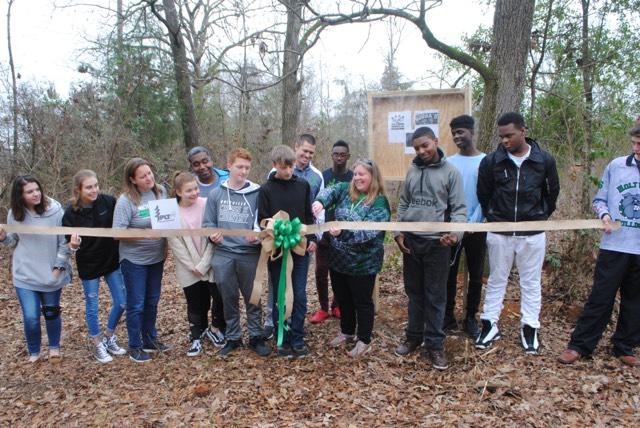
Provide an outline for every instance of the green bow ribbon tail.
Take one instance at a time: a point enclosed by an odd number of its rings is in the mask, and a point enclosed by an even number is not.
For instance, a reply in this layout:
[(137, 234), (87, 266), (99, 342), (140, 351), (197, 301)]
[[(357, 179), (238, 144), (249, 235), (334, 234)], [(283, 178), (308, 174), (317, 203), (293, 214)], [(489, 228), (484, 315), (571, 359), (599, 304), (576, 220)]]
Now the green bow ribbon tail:
[(275, 221), (273, 228), (274, 232), (274, 244), (275, 248), (282, 248), (283, 254), (281, 267), (278, 286), (277, 300), (278, 312), (277, 341), (277, 346), (281, 348), (283, 341), (285, 330), (289, 330), (285, 323), (285, 296), (287, 277), (287, 256), (286, 252), (295, 247), (300, 243), (301, 239), (300, 231), (302, 226), (300, 219), (296, 217), (292, 221), (279, 219)]

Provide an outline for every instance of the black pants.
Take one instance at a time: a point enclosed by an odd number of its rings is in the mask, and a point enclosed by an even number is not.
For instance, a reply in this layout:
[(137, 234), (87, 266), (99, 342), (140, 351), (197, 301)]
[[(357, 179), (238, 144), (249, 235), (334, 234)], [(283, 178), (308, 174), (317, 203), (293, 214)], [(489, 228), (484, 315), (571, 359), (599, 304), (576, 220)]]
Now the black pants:
[[(317, 294), (318, 292), (318, 298), (321, 309), (328, 312), (329, 310), (329, 283), (328, 279), (329, 267), (328, 260), (330, 248), (330, 244), (325, 239), (318, 241), (317, 251), (315, 255), (316, 259), (316, 266), (315, 271)], [(331, 303), (331, 309), (335, 308), (337, 304), (335, 296)]]
[(440, 245), (438, 241), (434, 240), (426, 252), (421, 254), (403, 254), (403, 274), (405, 291), (409, 299), (408, 312), (408, 322), (406, 332), (407, 340), (420, 343), (424, 340), (425, 348), (436, 350), (443, 349), (445, 334), (443, 330), (443, 325), (446, 302), (446, 282), (449, 269), (450, 247)]
[(208, 312), (211, 308), (213, 326), (224, 332), (226, 325), (224, 320), (222, 300), (216, 284), (205, 281), (199, 281), (183, 289), (187, 302), (187, 317), (189, 322), (191, 337), (195, 339), (199, 338), (208, 326)]
[(340, 325), (342, 334), (351, 335), (356, 334), (356, 327), (357, 325), (357, 339), (367, 344), (371, 343), (371, 337), (374, 321), (374, 305), (372, 296), (375, 283), (376, 275), (353, 276), (338, 272), (330, 269), (330, 275), (333, 289), (341, 311)]
[(445, 319), (454, 319), (454, 312), (457, 287), (457, 277), (461, 255), (463, 250), (465, 251), (465, 257), (469, 278), (466, 307), (466, 316), (470, 318), (475, 317), (478, 310), (481, 298), (482, 282), (482, 277), (484, 269), (484, 262), (486, 251), (486, 232), (477, 232), (475, 233), (465, 233), (462, 239), (457, 247), (453, 247), (450, 262), (450, 267), (447, 285), (447, 301), (445, 313)]
[(573, 333), (568, 347), (584, 355), (590, 355), (595, 349), (610, 320), (616, 296), (619, 288), (621, 297), (619, 315), (615, 332), (612, 338), (614, 356), (633, 355), (633, 347), (640, 343), (640, 255), (636, 255), (608, 250), (600, 250), (596, 264), (593, 285), (590, 295)]

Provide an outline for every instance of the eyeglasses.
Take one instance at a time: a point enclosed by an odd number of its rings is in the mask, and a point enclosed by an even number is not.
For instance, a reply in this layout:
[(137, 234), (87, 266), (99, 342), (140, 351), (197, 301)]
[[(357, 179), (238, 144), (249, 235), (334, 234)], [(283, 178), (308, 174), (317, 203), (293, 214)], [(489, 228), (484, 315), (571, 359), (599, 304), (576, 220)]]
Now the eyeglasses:
[(347, 158), (351, 155), (349, 153), (345, 153), (336, 152), (332, 153), (332, 157), (341, 158)]

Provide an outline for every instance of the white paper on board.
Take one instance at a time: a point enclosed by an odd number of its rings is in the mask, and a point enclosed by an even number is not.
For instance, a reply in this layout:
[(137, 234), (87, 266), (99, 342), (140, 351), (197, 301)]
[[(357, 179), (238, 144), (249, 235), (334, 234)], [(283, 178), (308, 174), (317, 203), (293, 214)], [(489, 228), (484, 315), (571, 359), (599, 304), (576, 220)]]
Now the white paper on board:
[(152, 201), (148, 202), (150, 214), (152, 229), (179, 229), (182, 227), (180, 222), (179, 207), (177, 201), (174, 197), (173, 199), (167, 199)]
[(406, 138), (406, 134), (411, 128), (411, 111), (406, 111), (402, 112), (388, 112), (388, 142), (395, 144), (403, 144)]

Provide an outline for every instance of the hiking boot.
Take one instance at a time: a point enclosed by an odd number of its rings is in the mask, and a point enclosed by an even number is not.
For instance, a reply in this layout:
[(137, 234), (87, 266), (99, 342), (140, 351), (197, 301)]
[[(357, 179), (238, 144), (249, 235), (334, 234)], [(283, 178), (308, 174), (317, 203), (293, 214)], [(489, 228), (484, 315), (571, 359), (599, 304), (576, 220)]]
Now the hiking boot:
[(463, 331), (470, 337), (474, 339), (476, 339), (480, 333), (477, 321), (475, 317), (466, 317), (463, 323)]
[(370, 351), (371, 347), (371, 345), (358, 340), (355, 346), (352, 350), (348, 352), (348, 355), (353, 358), (358, 358), (362, 356), (366, 353)]
[(199, 339), (197, 339), (192, 341), (191, 345), (187, 352), (187, 356), (192, 357), (193, 357), (197, 356), (201, 354), (203, 350), (201, 342)]
[(430, 360), (433, 367), (438, 370), (446, 370), (449, 366), (446, 356), (443, 350), (439, 349), (429, 349), (425, 351), (425, 356)]
[(102, 341), (105, 345), (108, 352), (113, 355), (122, 355), (126, 354), (126, 350), (119, 346), (117, 342), (117, 338), (114, 334), (110, 336), (104, 336)]
[(524, 349), (526, 354), (531, 355), (538, 355), (539, 351), (538, 329), (532, 327), (526, 324), (524, 324), (521, 329), (521, 333), (520, 335), (521, 339), (521, 343)]
[(225, 344), (222, 348), (217, 354), (221, 357), (225, 357), (227, 356), (237, 349), (243, 347), (242, 340), (227, 340)]
[(107, 349), (104, 343), (104, 341), (100, 341), (95, 347), (94, 356), (99, 362), (103, 363), (107, 363), (113, 361), (113, 357), (107, 352)]
[(455, 317), (451, 316), (452, 317), (445, 316), (443, 323), (443, 330), (445, 334), (449, 335), (458, 331), (459, 327)]
[(486, 349), (490, 347), (493, 343), (501, 337), (500, 332), (498, 328), (497, 323), (482, 319), (481, 322), (482, 328), (480, 333), (475, 342), (475, 347), (478, 349)]
[(328, 344), (332, 347), (339, 347), (344, 345), (348, 343), (353, 343), (355, 338), (355, 335), (348, 335), (341, 333), (340, 333)]
[(566, 349), (558, 356), (557, 361), (562, 364), (569, 365), (573, 364), (581, 358), (582, 356), (580, 353), (574, 350), (570, 349)]
[(292, 346), (291, 349), (293, 358), (299, 359), (304, 358), (309, 354), (309, 348), (303, 343), (302, 345), (298, 346)]
[(141, 348), (131, 348), (129, 351), (129, 355), (130, 359), (134, 361), (139, 363), (143, 363), (151, 361), (151, 356)]
[(313, 324), (318, 324), (323, 322), (329, 318), (330, 316), (329, 312), (328, 312), (324, 310), (320, 309), (311, 316), (310, 321)]
[(211, 326), (207, 328), (203, 334), (203, 336), (207, 338), (215, 347), (220, 348), (224, 347), (225, 343), (225, 338), (223, 333), (216, 327)]
[(422, 345), (421, 342), (409, 340), (407, 339), (395, 349), (394, 354), (397, 356), (406, 356), (412, 353)]
[(163, 353), (171, 349), (168, 345), (166, 345), (161, 342), (156, 338), (147, 338), (147, 342), (143, 344), (142, 350), (147, 353), (154, 353), (158, 352)]
[(254, 337), (249, 339), (249, 348), (257, 354), (262, 357), (268, 356), (271, 352), (271, 348), (267, 345), (262, 337)]

